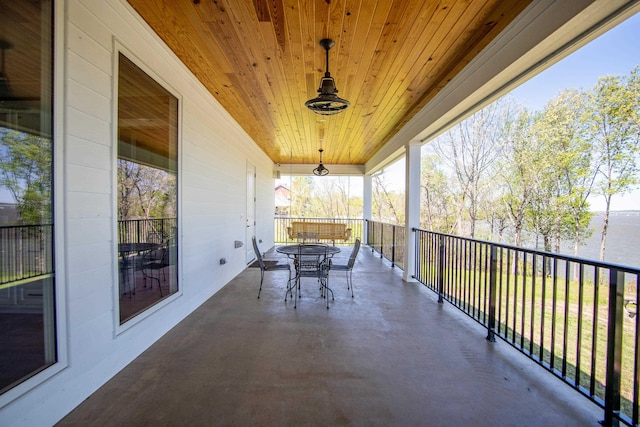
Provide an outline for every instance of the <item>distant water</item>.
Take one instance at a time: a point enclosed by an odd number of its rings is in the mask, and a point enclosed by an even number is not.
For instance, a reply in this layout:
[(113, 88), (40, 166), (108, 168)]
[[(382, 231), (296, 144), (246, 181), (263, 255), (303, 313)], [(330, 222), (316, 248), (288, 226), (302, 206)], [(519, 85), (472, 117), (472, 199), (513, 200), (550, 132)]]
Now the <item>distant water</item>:
[[(640, 267), (640, 211), (633, 211), (631, 212), (613, 212), (610, 214), (605, 253), (605, 262), (629, 266), (637, 268)], [(580, 247), (578, 257), (599, 260), (599, 255), (602, 227), (605, 216), (601, 213), (596, 213), (591, 222), (590, 226), (594, 231), (591, 237)], [(561, 252), (567, 255), (573, 255), (573, 246), (572, 242), (566, 242), (562, 245)]]

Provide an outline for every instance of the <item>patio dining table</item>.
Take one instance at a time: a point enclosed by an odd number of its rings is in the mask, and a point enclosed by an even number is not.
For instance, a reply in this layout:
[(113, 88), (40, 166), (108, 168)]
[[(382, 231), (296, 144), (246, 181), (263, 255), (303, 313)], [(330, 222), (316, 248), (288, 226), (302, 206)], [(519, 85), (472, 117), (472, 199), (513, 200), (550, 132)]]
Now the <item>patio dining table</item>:
[(297, 244), (293, 245), (288, 245), (277, 247), (276, 250), (278, 252), (286, 255), (290, 258), (295, 258), (300, 254), (304, 256), (315, 256), (313, 255), (321, 256), (326, 254), (328, 256), (332, 256), (341, 252), (341, 249), (335, 246), (330, 246), (318, 244), (303, 244), (301, 248), (300, 245)]
[[(328, 293), (333, 294), (327, 283), (328, 277), (326, 275), (327, 271), (324, 271), (324, 277), (321, 277), (320, 264), (325, 260), (320, 257), (330, 257), (341, 252), (341, 249), (335, 246), (331, 246), (320, 244), (297, 244), (293, 245), (288, 245), (277, 247), (276, 251), (286, 255), (290, 258), (294, 259), (294, 265), (296, 269), (296, 275), (292, 281), (298, 295), (299, 291), (299, 282), (301, 277), (317, 277), (321, 284), (321, 288), (323, 295), (327, 300), (327, 308), (329, 308), (328, 301)], [(302, 260), (297, 257), (312, 258), (317, 257), (315, 264), (315, 269), (311, 270), (304, 270), (301, 266)], [(290, 293), (293, 288), (289, 286), (286, 292)], [(297, 297), (294, 306), (297, 307)]]

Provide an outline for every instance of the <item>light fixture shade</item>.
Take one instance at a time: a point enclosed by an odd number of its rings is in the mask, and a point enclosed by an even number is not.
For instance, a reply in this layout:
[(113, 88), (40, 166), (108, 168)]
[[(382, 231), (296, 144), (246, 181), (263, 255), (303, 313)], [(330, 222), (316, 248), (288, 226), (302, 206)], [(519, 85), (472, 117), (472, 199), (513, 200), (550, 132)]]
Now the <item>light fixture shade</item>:
[(320, 158), (319, 165), (315, 168), (313, 170), (314, 175), (319, 176), (325, 176), (329, 174), (329, 170), (325, 167), (324, 166), (322, 162), (322, 155), (323, 151), (321, 148), (319, 151), (320, 154)]
[(350, 106), (350, 102), (335, 95), (338, 91), (335, 85), (335, 82), (328, 72), (327, 72), (321, 81), (320, 87), (318, 90), (319, 96), (306, 102), (305, 106), (315, 113), (322, 115), (334, 115), (344, 110)]
[(335, 82), (329, 71), (329, 66), (328, 51), (334, 44), (333, 40), (329, 39), (322, 39), (320, 45), (326, 50), (326, 71), (324, 76), (321, 80), (319, 89), (318, 90), (319, 96), (309, 100), (305, 103), (305, 106), (315, 113), (322, 115), (333, 115), (341, 112), (350, 106), (350, 102), (337, 96), (338, 91), (336, 87)]

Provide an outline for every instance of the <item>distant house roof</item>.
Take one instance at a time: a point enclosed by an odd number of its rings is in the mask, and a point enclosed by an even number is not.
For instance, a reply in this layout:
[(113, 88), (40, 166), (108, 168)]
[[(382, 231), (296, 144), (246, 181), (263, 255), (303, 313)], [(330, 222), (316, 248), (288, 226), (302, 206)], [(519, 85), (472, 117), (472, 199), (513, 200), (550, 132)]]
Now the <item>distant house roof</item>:
[(288, 193), (291, 191), (284, 185), (281, 184), (275, 187), (275, 191), (276, 193), (280, 192), (284, 192)]

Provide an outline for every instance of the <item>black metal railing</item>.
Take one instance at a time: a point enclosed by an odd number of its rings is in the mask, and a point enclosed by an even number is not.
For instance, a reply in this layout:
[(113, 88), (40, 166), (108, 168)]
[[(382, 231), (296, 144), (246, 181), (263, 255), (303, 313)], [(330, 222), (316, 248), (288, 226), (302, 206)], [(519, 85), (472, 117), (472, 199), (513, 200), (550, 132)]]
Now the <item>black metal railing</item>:
[(312, 222), (335, 223), (345, 223), (347, 228), (351, 228), (351, 237), (346, 241), (342, 240), (334, 242), (337, 245), (342, 245), (351, 246), (355, 244), (355, 239), (358, 237), (363, 238), (364, 224), (364, 220), (360, 218), (322, 218), (300, 217), (275, 217), (275, 231), (274, 244), (286, 244), (295, 243), (296, 241), (289, 238), (287, 227), (290, 227), (292, 222)]
[(367, 240), (365, 243), (372, 248), (372, 251), (376, 251), (383, 257), (389, 260), (393, 266), (397, 266), (404, 270), (405, 266), (404, 264), (406, 239), (405, 227), (403, 226), (369, 220), (366, 220), (367, 226)]
[(152, 234), (156, 234), (161, 236), (165, 239), (175, 236), (177, 223), (175, 217), (171, 218), (156, 218), (150, 219), (118, 220), (118, 243), (139, 243), (148, 242)]
[[(54, 273), (53, 250), (53, 227), (50, 223), (42, 225), (29, 225), (7, 226), (0, 227), (0, 286), (7, 287), (17, 285), (25, 281), (40, 278)], [(132, 243), (147, 242), (152, 232), (167, 238), (175, 235), (176, 223), (176, 218), (162, 218), (160, 219), (147, 219), (118, 221), (118, 238), (120, 243)]]
[(39, 225), (7, 226), (0, 227), (0, 288), (22, 283), (26, 280), (38, 278), (53, 274), (54, 270), (53, 255), (53, 240), (52, 236), (53, 226), (49, 224)]
[(486, 327), (489, 341), (499, 337), (513, 346), (605, 409), (603, 425), (615, 425), (621, 421), (628, 425), (638, 425), (639, 410), (640, 360), (639, 344), (640, 319), (637, 314), (639, 269), (420, 230), (414, 230), (416, 234), (416, 279), (437, 293), (441, 302), (446, 300)]

